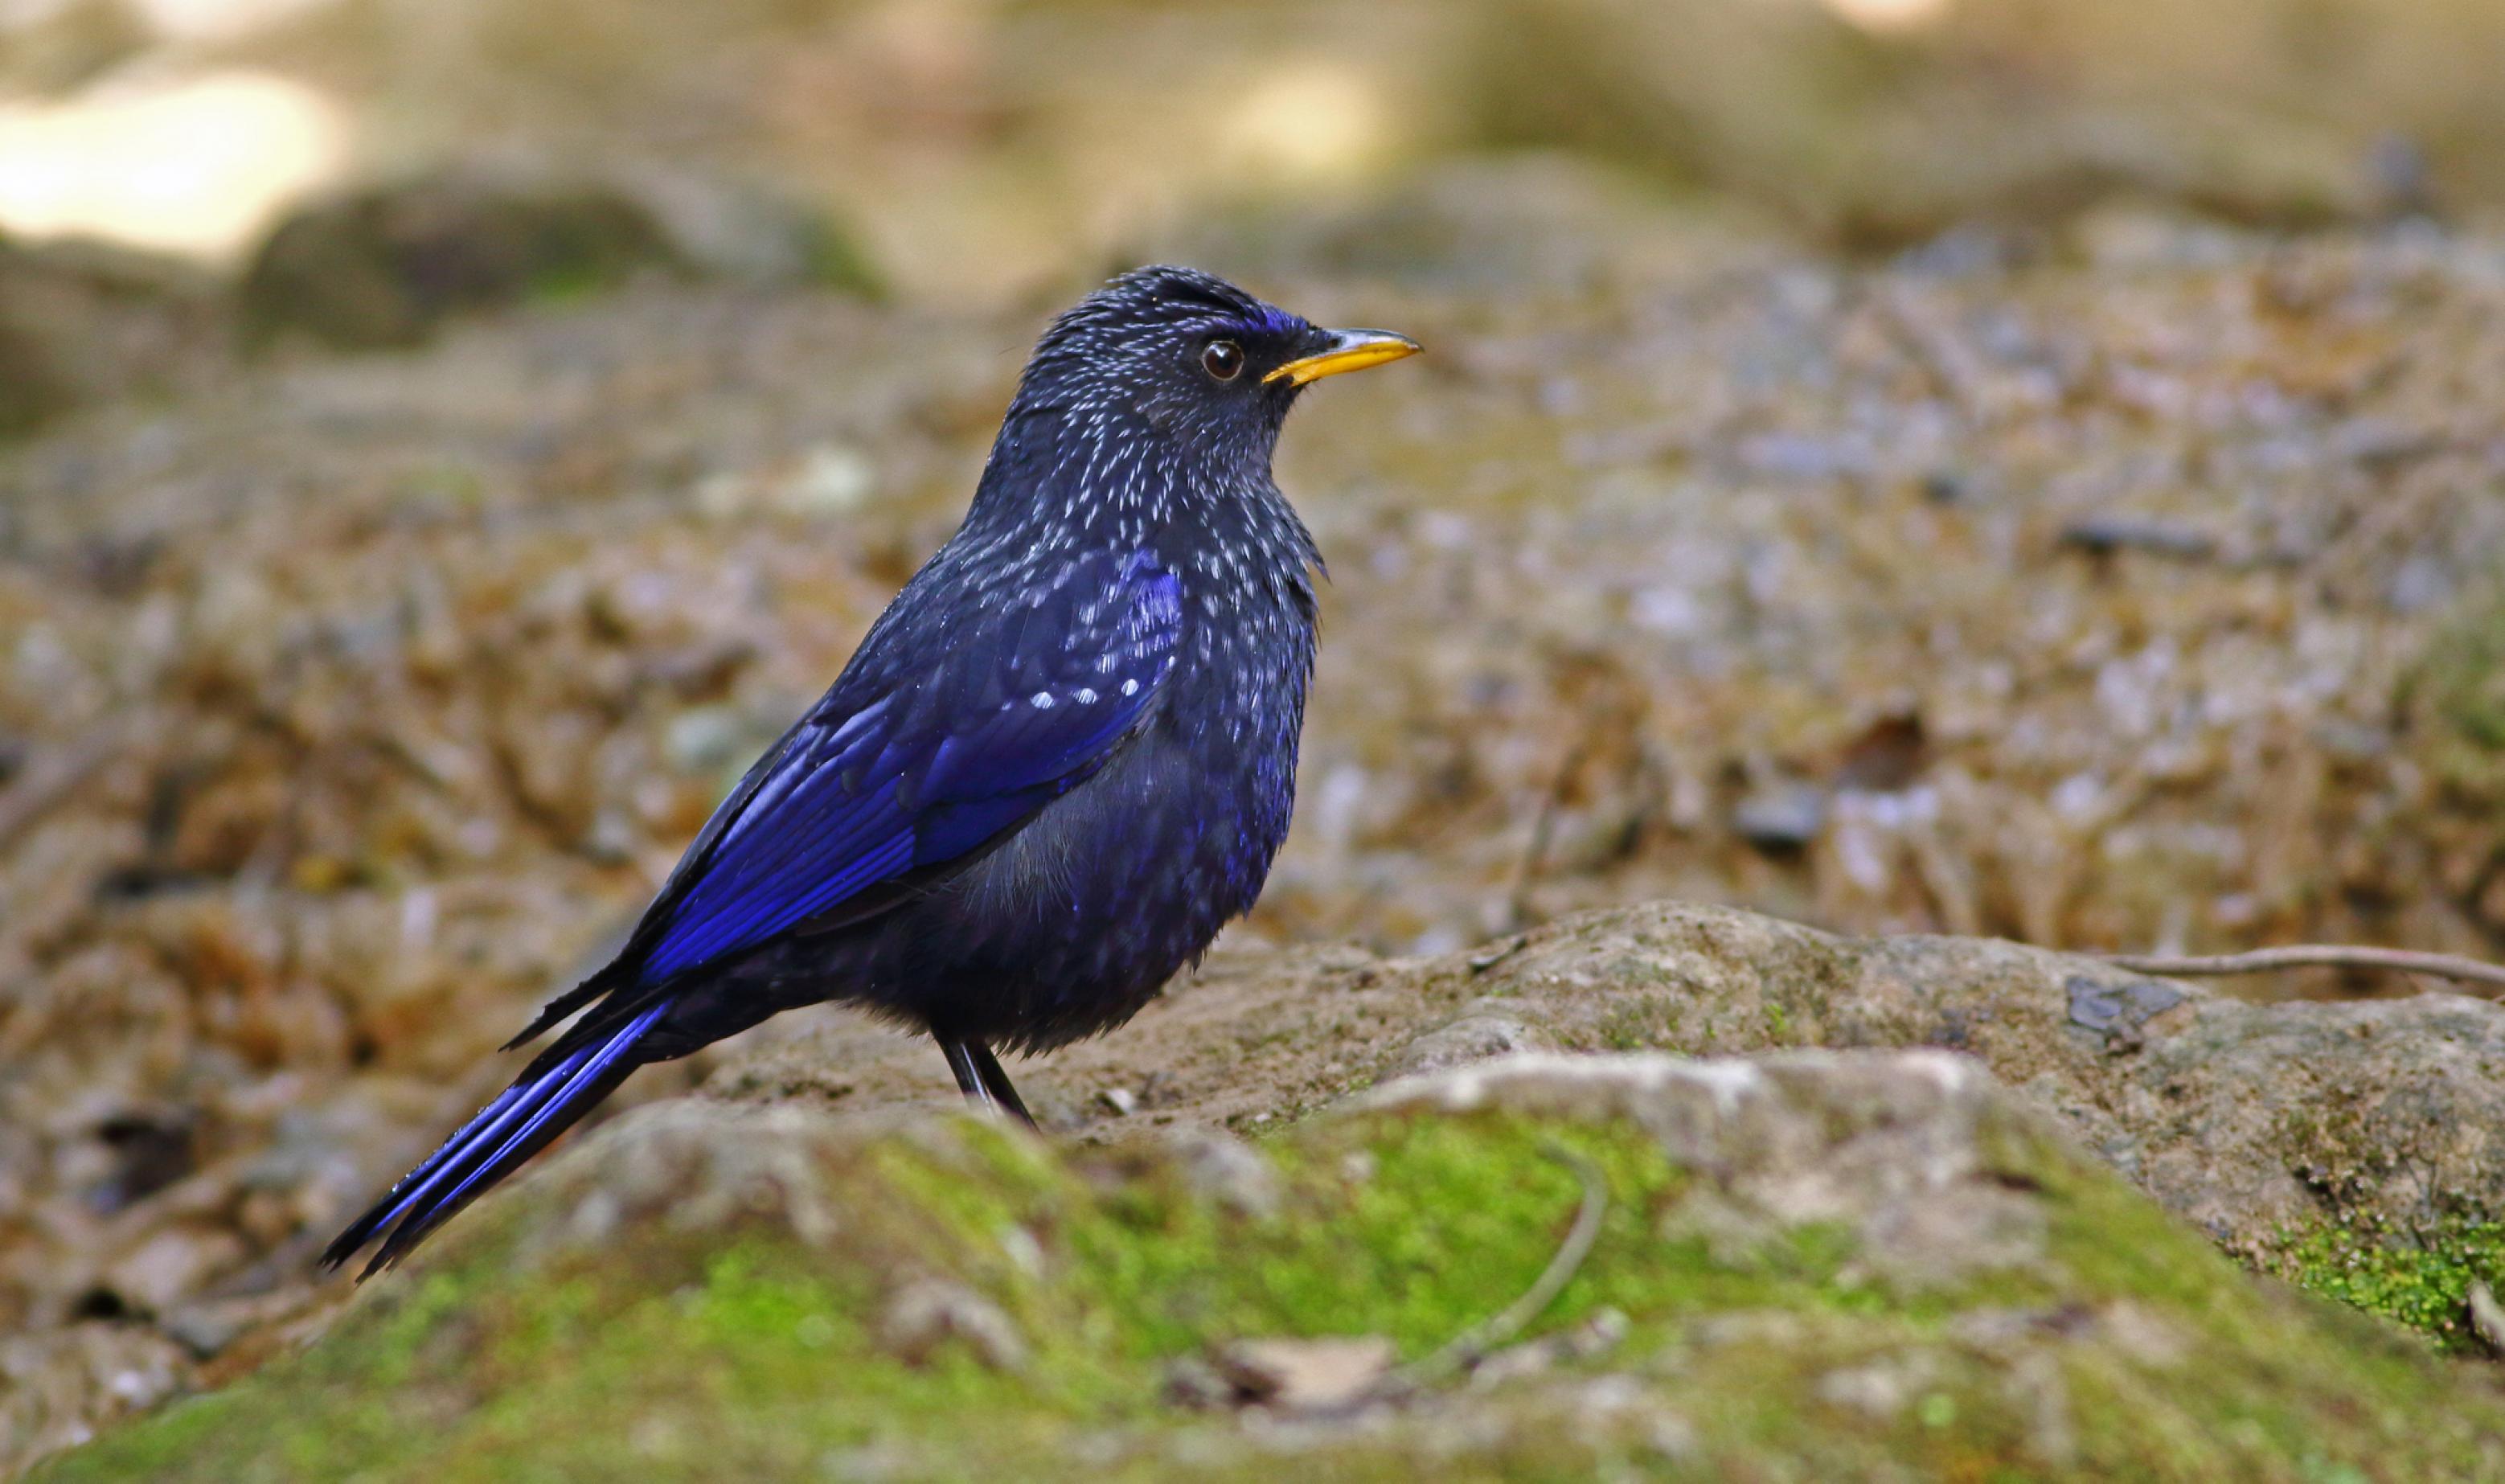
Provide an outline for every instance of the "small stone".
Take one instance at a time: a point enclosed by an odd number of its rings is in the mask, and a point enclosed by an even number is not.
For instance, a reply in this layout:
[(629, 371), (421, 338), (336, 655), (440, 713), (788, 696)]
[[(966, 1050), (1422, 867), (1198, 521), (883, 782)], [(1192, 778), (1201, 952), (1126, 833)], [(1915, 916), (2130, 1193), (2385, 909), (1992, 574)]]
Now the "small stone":
[(1952, 506), (1965, 503), (1971, 494), (1971, 480), (1964, 475), (1956, 471), (1940, 470), (1925, 476), (1921, 482), (1922, 494), (1928, 503), (1940, 506)]
[(1891, 1423), (1906, 1409), (1914, 1391), (1925, 1381), (1929, 1368), (1918, 1354), (1905, 1361), (1880, 1360), (1826, 1372), (1814, 1386), (1818, 1399), (1828, 1405), (1858, 1413), (1880, 1424)]
[(1392, 1064), (1391, 1073), (1395, 1076), (1416, 1075), (1524, 1050), (1554, 1049), (1554, 1042), (1521, 1013), (1520, 1009), (1501, 1001), (1482, 1001), (1458, 1017), (1413, 1040)]
[(1571, 1359), (1590, 1360), (1608, 1353), (1624, 1341), (1632, 1329), (1632, 1322), (1626, 1314), (1617, 1308), (1605, 1306), (1596, 1310), (1581, 1323), (1554, 1339), (1562, 1351)]
[(755, 747), (745, 717), (737, 708), (723, 704), (693, 707), (673, 718), (665, 730), (664, 751), (671, 767), (682, 773), (711, 772), (727, 766)]
[(1183, 1179), (1192, 1191), (1238, 1215), (1259, 1219), (1276, 1214), (1281, 1198), (1279, 1176), (1267, 1157), (1250, 1145), (1217, 1130), (1193, 1126), (1178, 1133), (1174, 1139)]
[(2073, 1025), (2135, 1042), (2139, 1028), (2151, 1019), (2183, 1002), (2183, 992), (2154, 980), (2142, 979), (2120, 985), (2104, 985), (2082, 974), (2066, 980), (2068, 1018)]
[(1390, 1339), (1378, 1336), (1305, 1339), (1268, 1339), (1240, 1341), (1224, 1347), (1216, 1358), (1217, 1368), (1234, 1386), (1238, 1399), (1291, 1410), (1330, 1408), (1357, 1400), (1390, 1370), (1396, 1353)]
[(1469, 1384), (1475, 1389), (1499, 1387), (1546, 1372), (1554, 1366), (1558, 1358), (1554, 1349), (1544, 1343), (1534, 1342), (1505, 1348), (1487, 1355), (1469, 1373)]
[(2403, 563), (2388, 582), (2384, 603), (2393, 613), (2406, 616), (2431, 611), (2446, 602), (2453, 593), (2453, 583), (2445, 563), (2431, 557), (2418, 555)]
[(1014, 1373), (1025, 1369), (1028, 1356), (1027, 1345), (1009, 1316), (986, 1296), (961, 1284), (927, 1278), (904, 1285), (890, 1301), (879, 1329), (885, 1348), (911, 1363), (926, 1361), (945, 1340), (961, 1340), (991, 1369)]
[(1816, 839), (1825, 826), (1826, 800), (1823, 791), (1807, 784), (1787, 784), (1759, 789), (1743, 797), (1734, 809), (1732, 828), (1746, 841), (1763, 851), (1785, 852), (1802, 850)]
[(1472, 1387), (1494, 1387), (1544, 1372), (1563, 1362), (1596, 1360), (1617, 1347), (1631, 1330), (1631, 1323), (1623, 1312), (1606, 1306), (1564, 1331), (1497, 1351), (1483, 1358), (1469, 1372)]
[(1135, 1112), (1138, 1106), (1138, 1097), (1127, 1088), (1110, 1087), (1100, 1090), (1097, 1100), (1109, 1111), (1116, 1116), (1128, 1116)]
[(1207, 1360), (1197, 1356), (1183, 1356), (1171, 1360), (1164, 1369), (1162, 1392), (1169, 1403), (1194, 1409), (1209, 1409), (1230, 1404), (1235, 1400), (1235, 1387), (1220, 1370)]
[(797, 471), (775, 488), (774, 506), (784, 513), (804, 517), (837, 515), (857, 510), (868, 500), (876, 488), (876, 469), (864, 453), (849, 445), (822, 444), (807, 450)]
[(2124, 516), (2099, 516), (2076, 521), (2062, 530), (2060, 545), (2095, 555), (2108, 555), (2125, 549), (2188, 561), (2205, 560), (2217, 554), (2218, 544), (2213, 535), (2176, 522)]
[(111, 1173), (90, 1189), (88, 1200), (93, 1210), (104, 1216), (119, 1212), (189, 1175), (195, 1167), (194, 1114), (189, 1109), (147, 1107), (118, 1113), (98, 1125), (94, 1134), (111, 1153)]
[(1528, 938), (1521, 935), (1516, 935), (1472, 953), (1467, 960), (1468, 967), (1473, 974), (1483, 973), (1522, 951), (1528, 945)]
[(187, 1224), (163, 1228), (117, 1257), (102, 1276), (101, 1286), (130, 1309), (144, 1313), (159, 1313), (185, 1296), (199, 1290), (210, 1277), (236, 1267), (247, 1254), (240, 1238), (229, 1230)]

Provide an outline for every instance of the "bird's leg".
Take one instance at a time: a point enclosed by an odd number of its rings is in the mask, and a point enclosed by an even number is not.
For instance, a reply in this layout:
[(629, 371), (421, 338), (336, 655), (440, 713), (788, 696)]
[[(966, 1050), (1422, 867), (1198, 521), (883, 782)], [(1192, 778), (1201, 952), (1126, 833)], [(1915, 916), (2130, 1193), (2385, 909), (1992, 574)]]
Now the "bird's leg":
[(1003, 1067), (985, 1042), (978, 1040), (967, 1042), (982, 1081), (996, 1102), (1031, 1128), (1036, 1127), (1035, 1121), (1008, 1078)]
[(980, 1040), (937, 1038), (961, 1091), (970, 1103), (988, 1112), (1008, 1115), (1034, 1129), (1036, 1124), (989, 1048)]

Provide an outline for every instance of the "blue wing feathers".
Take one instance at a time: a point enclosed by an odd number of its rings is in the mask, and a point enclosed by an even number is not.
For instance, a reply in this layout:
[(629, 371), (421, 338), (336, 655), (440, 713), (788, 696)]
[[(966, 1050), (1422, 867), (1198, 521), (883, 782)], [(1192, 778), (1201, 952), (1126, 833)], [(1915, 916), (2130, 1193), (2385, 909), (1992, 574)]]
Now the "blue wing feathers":
[(787, 737), (768, 765), (729, 800), (709, 847), (704, 839), (637, 935), (646, 944), (636, 980), (651, 985), (761, 944), (890, 880), (970, 855), (1093, 772), (1142, 721), (1171, 667), (1182, 618), (1179, 582), (1146, 551), (1079, 557), (1040, 602), (1013, 604), (951, 638), (941, 669), (864, 696), (862, 686), (840, 682), (816, 715)]
[(1179, 583), (1148, 552), (1100, 552), (1072, 558), (1055, 581), (1023, 577), (1041, 599), (986, 606), (979, 593), (913, 608), (915, 614), (980, 614), (944, 631), (920, 630), (891, 610), (826, 699), (755, 766), (702, 830), (617, 963), (549, 1004), (516, 1045), (604, 995), (608, 997), (325, 1251), (333, 1265), (377, 1235), (383, 1240), (368, 1273), (394, 1262), (440, 1223), (567, 1129), (654, 1050), (643, 1045), (679, 1001), (679, 977), (789, 934), (840, 919), (839, 908), (881, 909), (873, 890), (973, 856), (1097, 771), (1145, 720), (1173, 665), (1182, 624)]

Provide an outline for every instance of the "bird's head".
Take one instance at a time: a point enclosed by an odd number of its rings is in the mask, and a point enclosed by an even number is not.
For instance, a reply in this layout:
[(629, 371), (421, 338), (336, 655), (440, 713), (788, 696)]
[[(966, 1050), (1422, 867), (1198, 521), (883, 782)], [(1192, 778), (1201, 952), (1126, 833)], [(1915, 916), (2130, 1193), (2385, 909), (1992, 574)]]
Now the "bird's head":
[[(996, 451), (994, 475), (1016, 472), (1039, 496), (1052, 489), (1082, 510), (1174, 497), (1178, 482), (1218, 489), (1249, 479), (1267, 485), (1270, 455), (1287, 413), (1306, 385), (1326, 376), (1378, 365), (1418, 352), (1417, 342), (1386, 331), (1323, 329), (1198, 269), (1159, 265), (1124, 273), (1058, 318), (1042, 336), (1024, 372)], [(1096, 488), (1068, 488), (1073, 476), (1097, 481)]]

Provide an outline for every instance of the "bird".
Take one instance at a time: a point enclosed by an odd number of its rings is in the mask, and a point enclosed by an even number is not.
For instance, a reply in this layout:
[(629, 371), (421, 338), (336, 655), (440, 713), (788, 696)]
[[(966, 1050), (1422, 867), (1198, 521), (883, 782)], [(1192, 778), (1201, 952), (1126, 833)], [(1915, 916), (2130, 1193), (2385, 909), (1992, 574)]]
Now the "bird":
[(686, 1056), (791, 1007), (840, 1001), (932, 1037), (972, 1106), (1034, 1126), (997, 1053), (1039, 1054), (1121, 1026), (1254, 903), (1289, 827), (1307, 689), (1316, 659), (1319, 548), (1271, 473), (1284, 420), (1312, 382), (1417, 354), (1418, 342), (1388, 331), (1323, 329), (1199, 269), (1156, 265), (1118, 275), (1048, 324), (1023, 370), (961, 525), (900, 590), (827, 691), (761, 756), (702, 827), (614, 959), (548, 1004), (503, 1050), (524, 1046), (580, 1013), (497, 1095), (335, 1239), (320, 1257), (332, 1269), (378, 1240), (361, 1279), (395, 1265), (441, 1224), (565, 1132), (641, 1066)]

